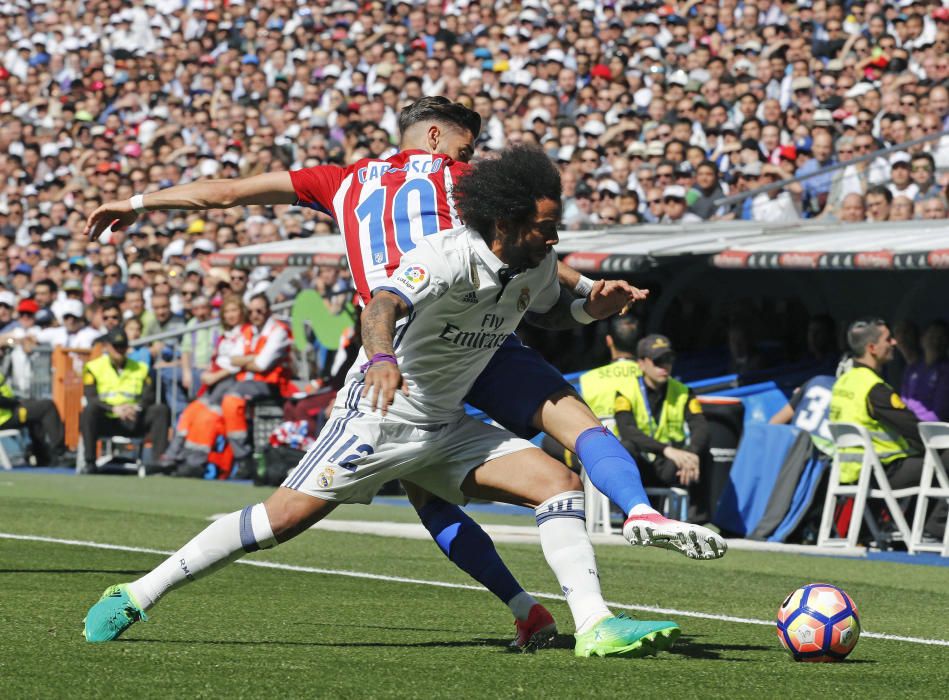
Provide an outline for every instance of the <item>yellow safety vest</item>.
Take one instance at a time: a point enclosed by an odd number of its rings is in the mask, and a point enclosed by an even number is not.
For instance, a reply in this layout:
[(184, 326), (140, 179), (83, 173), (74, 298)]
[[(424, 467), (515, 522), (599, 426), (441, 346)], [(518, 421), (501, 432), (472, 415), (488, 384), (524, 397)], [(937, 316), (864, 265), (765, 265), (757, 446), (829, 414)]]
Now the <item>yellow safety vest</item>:
[[(0, 396), (7, 398), (15, 398), (14, 392), (7, 381), (7, 378), (0, 372)], [(10, 420), (14, 414), (12, 409), (6, 408), (0, 408), (0, 425), (4, 424)]]
[(613, 417), (615, 413), (614, 405), (617, 393), (629, 397), (635, 386), (641, 373), (639, 366), (634, 360), (617, 360), (608, 365), (599, 367), (584, 373), (579, 378), (581, 396), (598, 418), (605, 422)]
[[(909, 456), (909, 446), (903, 437), (891, 434), (884, 425), (870, 414), (868, 398), (870, 391), (878, 384), (882, 383), (889, 388), (878, 374), (868, 367), (856, 366), (837, 379), (833, 386), (829, 414), (831, 422), (855, 423), (866, 428), (871, 436), (874, 450), (882, 463), (886, 464)], [(862, 461), (862, 450), (858, 448), (844, 448), (839, 451), (841, 463), (841, 483), (853, 483), (858, 480)]]
[(127, 358), (123, 369), (120, 373), (114, 368), (108, 355), (103, 355), (85, 365), (83, 381), (85, 385), (95, 384), (100, 399), (106, 404), (114, 406), (136, 403), (141, 399), (144, 388), (148, 380), (148, 367), (143, 363)]
[(630, 410), (633, 414), (639, 429), (657, 441), (680, 446), (686, 442), (685, 423), (685, 413), (689, 399), (689, 388), (677, 380), (670, 378), (667, 383), (666, 394), (658, 421), (653, 417), (646, 394), (644, 381), (641, 377), (634, 385), (634, 391), (628, 407), (624, 404), (624, 397), (616, 397), (616, 410)]

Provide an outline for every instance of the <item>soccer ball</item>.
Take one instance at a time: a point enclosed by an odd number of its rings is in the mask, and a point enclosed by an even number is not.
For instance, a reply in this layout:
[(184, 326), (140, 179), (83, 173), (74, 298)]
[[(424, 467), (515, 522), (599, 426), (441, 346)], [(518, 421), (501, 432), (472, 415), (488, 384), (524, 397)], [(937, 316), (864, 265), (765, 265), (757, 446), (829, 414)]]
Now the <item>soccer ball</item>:
[(856, 605), (845, 591), (831, 584), (815, 583), (806, 585), (792, 592), (780, 606), (777, 616), (777, 634), (781, 643), (797, 661), (824, 662), (844, 660), (859, 640), (860, 622)]

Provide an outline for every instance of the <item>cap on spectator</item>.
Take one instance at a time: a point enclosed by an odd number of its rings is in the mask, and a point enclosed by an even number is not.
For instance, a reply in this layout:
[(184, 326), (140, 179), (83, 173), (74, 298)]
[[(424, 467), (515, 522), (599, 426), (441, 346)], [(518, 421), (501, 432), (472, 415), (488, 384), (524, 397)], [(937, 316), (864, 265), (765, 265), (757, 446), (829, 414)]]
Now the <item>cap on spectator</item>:
[(910, 166), (911, 158), (909, 154), (905, 152), (895, 152), (890, 156), (889, 160), (891, 167), (904, 167), (909, 168)]
[(674, 354), (673, 348), (671, 342), (666, 336), (658, 334), (651, 334), (640, 340), (637, 346), (637, 356), (641, 359), (648, 359), (656, 361), (667, 355)]
[(805, 90), (810, 90), (813, 86), (813, 82), (811, 78), (807, 77), (800, 77), (793, 79), (791, 85), (792, 91)]
[(565, 62), (566, 58), (563, 50), (556, 48), (547, 51), (543, 59), (547, 62), (553, 62), (558, 63), (562, 66)]
[(646, 145), (642, 142), (638, 141), (633, 141), (628, 147), (626, 152), (628, 156), (637, 156), (641, 157), (647, 155), (647, 149)]
[(949, 22), (949, 8), (945, 7), (938, 7), (932, 11), (931, 15), (934, 20), (939, 21), (945, 22)]
[(671, 185), (665, 187), (663, 191), (663, 199), (676, 199), (685, 200), (686, 196), (685, 188), (679, 185)]
[(621, 194), (621, 187), (617, 182), (611, 179), (603, 179), (597, 186), (597, 191), (602, 192), (606, 191), (618, 196)]
[[(550, 124), (552, 120), (552, 115), (546, 108), (539, 107), (532, 110), (527, 115), (526, 121), (528, 125), (532, 125), (536, 120), (540, 120), (546, 124)], [(546, 87), (546, 81), (539, 81), (544, 83)], [(539, 82), (536, 79), (534, 82)]]
[(54, 242), (56, 241), (56, 235), (49, 231), (45, 231), (40, 238), (40, 243), (42, 244)]
[(117, 349), (126, 349), (129, 345), (129, 340), (123, 328), (120, 326), (113, 329), (99, 338), (98, 341), (111, 345)]
[(809, 154), (812, 153), (812, 149), (813, 141), (811, 137), (807, 136), (806, 137), (802, 137), (796, 140), (794, 144), (796, 148), (798, 153), (805, 153)]
[(756, 178), (760, 176), (762, 171), (761, 164), (760, 162), (752, 162), (738, 168), (739, 175), (751, 178)]
[(162, 261), (167, 262), (170, 258), (175, 257), (184, 256), (185, 241), (179, 238), (171, 241), (165, 247), (162, 256)]
[(479, 47), (474, 50), (473, 54), (474, 58), (483, 60), (490, 59), (492, 54), (488, 48), (484, 47)]
[(868, 82), (861, 82), (858, 83), (848, 90), (845, 96), (848, 98), (858, 98), (862, 97), (875, 88), (873, 84)]
[(200, 262), (196, 261), (191, 261), (186, 265), (185, 270), (185, 274), (196, 274), (204, 278), (205, 271), (203, 267)]
[(551, 93), (551, 89), (549, 83), (545, 80), (540, 78), (536, 78), (531, 82), (529, 87), (531, 91), (546, 95)]
[(833, 122), (833, 113), (827, 109), (819, 109), (814, 112), (813, 123), (816, 125), (832, 126)]
[(582, 133), (597, 137), (601, 136), (605, 132), (606, 128), (602, 121), (590, 119), (586, 121), (581, 130)]
[(68, 316), (72, 316), (80, 319), (84, 318), (84, 305), (79, 299), (68, 299), (60, 303), (61, 316), (64, 318)]
[(736, 134), (740, 133), (736, 124), (730, 121), (724, 122), (719, 129), (721, 134), (730, 133)]
[(650, 141), (647, 145), (647, 157), (660, 157), (664, 155), (664, 146), (663, 141), (656, 140)]
[(690, 176), (694, 173), (691, 163), (688, 161), (683, 161), (678, 164), (676, 171), (677, 176)]
[(142, 148), (140, 144), (136, 142), (126, 144), (121, 151), (124, 155), (136, 158), (140, 157), (142, 153)]
[(134, 262), (129, 266), (128, 271), (128, 276), (130, 277), (135, 276), (140, 277), (144, 277), (144, 265), (140, 262)]
[(28, 276), (32, 275), (32, 268), (29, 264), (25, 263), (21, 263), (13, 267), (12, 274), (23, 274)]
[(677, 70), (670, 75), (665, 81), (669, 84), (673, 84), (678, 85), (683, 87), (688, 84), (688, 78), (685, 72), (681, 70)]
[(241, 62), (244, 65), (259, 65), (259, 58), (254, 54), (247, 54), (242, 57)]
[(83, 285), (81, 281), (76, 279), (69, 279), (62, 282), (62, 290), (65, 292), (83, 292)]
[(596, 77), (603, 78), (608, 80), (612, 78), (611, 72), (608, 66), (604, 64), (595, 64), (590, 71), (590, 77)]
[(35, 314), (40, 308), (37, 302), (32, 299), (22, 299), (17, 306), (17, 313), (28, 313)]
[(797, 157), (797, 148), (793, 145), (785, 145), (780, 147), (779, 152), (780, 158), (795, 161)]
[(191, 234), (199, 234), (203, 233), (205, 226), (205, 221), (202, 219), (196, 219), (189, 224), (186, 230), (186, 233)]
[(569, 145), (564, 145), (559, 148), (557, 154), (557, 160), (560, 162), (569, 163), (571, 160), (576, 149), (574, 145), (567, 144)]
[(17, 304), (15, 295), (9, 291), (4, 290), (0, 292), (0, 304), (8, 307), (12, 310)]
[(68, 263), (70, 267), (75, 266), (83, 268), (89, 266), (85, 258), (81, 256), (73, 256), (68, 259)]
[(207, 239), (198, 239), (192, 244), (192, 252), (214, 253), (216, 250), (214, 243)]

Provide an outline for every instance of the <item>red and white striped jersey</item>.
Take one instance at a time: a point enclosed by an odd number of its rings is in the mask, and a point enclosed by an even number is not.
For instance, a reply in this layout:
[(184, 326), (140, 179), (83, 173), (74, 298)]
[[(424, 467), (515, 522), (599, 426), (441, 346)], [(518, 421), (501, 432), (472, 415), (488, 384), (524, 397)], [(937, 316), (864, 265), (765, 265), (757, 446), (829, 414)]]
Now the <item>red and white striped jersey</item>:
[(421, 238), (460, 226), (453, 199), (454, 183), (471, 167), (442, 154), (432, 154), (419, 150), (406, 150), (386, 159), (363, 159), (348, 167), (325, 165), (291, 171), (290, 175), (300, 206), (308, 206), (333, 216), (343, 235), (353, 281), (363, 302), (368, 302), (374, 289), (386, 282), (404, 254), (414, 249)]

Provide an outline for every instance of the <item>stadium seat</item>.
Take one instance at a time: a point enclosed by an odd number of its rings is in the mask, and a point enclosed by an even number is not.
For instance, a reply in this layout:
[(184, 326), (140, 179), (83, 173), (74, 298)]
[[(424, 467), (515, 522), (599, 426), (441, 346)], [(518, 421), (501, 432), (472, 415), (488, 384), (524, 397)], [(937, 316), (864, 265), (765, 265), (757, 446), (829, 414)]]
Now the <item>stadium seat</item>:
[[(589, 533), (613, 534), (612, 518), (613, 507), (608, 498), (597, 489), (588, 478), (584, 469), (580, 474), (584, 485), (586, 526)], [(676, 487), (669, 488), (645, 488), (647, 495), (661, 497), (663, 501), (660, 509), (666, 517), (683, 521), (688, 520), (689, 498), (687, 490)], [(622, 528), (621, 522), (617, 530)], [(623, 514), (624, 520), (627, 514)]]
[[(140, 438), (118, 436), (102, 437), (97, 442), (97, 451), (96, 468), (100, 470), (105, 469), (110, 472), (114, 472), (117, 467), (119, 471), (134, 473), (143, 479), (147, 474), (143, 460), (145, 440)], [(76, 474), (82, 474), (87, 471), (83, 457), (84, 453), (82, 439), (80, 435), (77, 451)]]
[[(925, 455), (916, 508), (913, 521), (911, 537), (908, 547), (910, 553), (917, 553), (923, 551), (938, 551), (944, 557), (949, 557), (949, 528), (947, 528), (942, 543), (932, 542), (924, 542), (924, 525), (930, 500), (949, 499), (949, 476), (939, 455), (939, 451), (949, 449), (949, 423), (937, 422), (920, 422), (919, 431), (925, 450)], [(933, 482), (934, 475), (937, 483)]]
[[(919, 494), (919, 486), (893, 490), (890, 486), (883, 466), (873, 449), (869, 432), (862, 426), (850, 423), (830, 423), (829, 428), (837, 449), (833, 459), (817, 544), (821, 547), (856, 547), (862, 522), (866, 523), (876, 543), (902, 541), (909, 544), (911, 533), (898, 500)], [(855, 484), (840, 484), (841, 449), (862, 448), (862, 463), (858, 480)], [(879, 499), (884, 500), (896, 530), (888, 533), (882, 530), (867, 507), (867, 499)], [(837, 510), (837, 500), (840, 496), (853, 499), (845, 536), (832, 536)], [(871, 478), (876, 482), (876, 487), (871, 487)]]
[(25, 457), (26, 451), (24, 445), (24, 437), (22, 433), (19, 429), (5, 429), (0, 431), (0, 466), (5, 470), (12, 470), (13, 466), (9, 456), (3, 443), (4, 438), (14, 440), (20, 445), (20, 454)]

